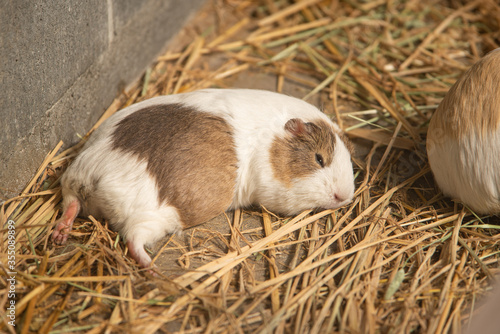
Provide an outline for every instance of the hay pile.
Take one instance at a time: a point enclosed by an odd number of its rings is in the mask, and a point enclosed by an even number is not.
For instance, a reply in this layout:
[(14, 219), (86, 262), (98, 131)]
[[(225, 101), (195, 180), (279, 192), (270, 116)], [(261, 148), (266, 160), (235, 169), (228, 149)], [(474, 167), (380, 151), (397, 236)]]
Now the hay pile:
[[(500, 6), (495, 0), (463, 1), (318, 0), (286, 1), (215, 0), (209, 3), (168, 52), (156, 61), (137, 85), (117, 98), (102, 119), (127, 105), (160, 94), (171, 94), (209, 87), (261, 87), (292, 94), (314, 103), (336, 119), (358, 147), (354, 161), (357, 191), (354, 201), (342, 210), (304, 213), (296, 217), (279, 217), (267, 212), (237, 212), (227, 217), (231, 226), (228, 233), (213, 231), (203, 224), (199, 232), (207, 239), (169, 237), (153, 255), (177, 251), (181, 256), (170, 258), (170, 268), (180, 268), (176, 273), (155, 278), (140, 270), (127, 254), (126, 246), (115, 232), (108, 229), (105, 221), (78, 218), (68, 246), (54, 247), (48, 236), (60, 211), (60, 175), (82, 144), (60, 153), (61, 143), (51, 151), (22, 195), (3, 202), (0, 215), (2, 225), (1, 266), (7, 273), (8, 231), (9, 219), (16, 224), (16, 329), (22, 333), (115, 333), (122, 332), (153, 333), (251, 333), (256, 332), (271, 333), (427, 333), (460, 332), (477, 308), (477, 299), (488, 292), (498, 271), (499, 217), (482, 217), (444, 197), (437, 191), (425, 157), (425, 134), (430, 116), (456, 78), (484, 53), (500, 45)], [(0, 276), (2, 331), (15, 333), (3, 311), (8, 308), (9, 275)], [(244, 221), (251, 215), (262, 225), (248, 229)], [(263, 266), (260, 276), (254, 269)]]

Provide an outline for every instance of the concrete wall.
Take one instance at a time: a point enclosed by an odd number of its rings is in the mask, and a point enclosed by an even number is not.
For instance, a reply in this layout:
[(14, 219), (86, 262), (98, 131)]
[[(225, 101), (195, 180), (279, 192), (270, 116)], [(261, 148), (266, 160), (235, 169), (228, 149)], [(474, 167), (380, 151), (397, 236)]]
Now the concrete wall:
[(123, 88), (138, 78), (155, 57), (163, 51), (168, 41), (182, 26), (190, 14), (199, 9), (204, 0), (68, 0), (64, 1), (48, 0), (0, 0), (0, 200), (11, 197), (21, 190), (30, 179), (45, 156), (62, 139), (66, 147), (78, 141), (77, 134), (85, 134)]

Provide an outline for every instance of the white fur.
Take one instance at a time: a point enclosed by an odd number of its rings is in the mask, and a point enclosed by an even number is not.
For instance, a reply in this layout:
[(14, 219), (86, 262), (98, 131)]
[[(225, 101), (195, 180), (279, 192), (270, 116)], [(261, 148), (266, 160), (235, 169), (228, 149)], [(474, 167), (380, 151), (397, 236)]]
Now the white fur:
[[(78, 196), (70, 187), (72, 180), (76, 180), (82, 185), (91, 188), (94, 179), (99, 178), (99, 190), (87, 202), (87, 213), (101, 213), (130, 241), (139, 257), (146, 257), (143, 262), (148, 263), (148, 257), (142, 249), (143, 244), (152, 244), (167, 233), (178, 231), (181, 227), (177, 210), (170, 205), (159, 202), (155, 181), (146, 170), (146, 163), (138, 161), (137, 157), (111, 149), (111, 136), (117, 123), (128, 115), (151, 105), (181, 103), (199, 110), (212, 113), (224, 118), (233, 129), (238, 162), (237, 177), (231, 209), (260, 203), (272, 210), (288, 214), (297, 213), (305, 209), (320, 207), (336, 208), (350, 202), (354, 191), (353, 173), (349, 152), (338, 136), (332, 164), (309, 177), (294, 181), (290, 189), (274, 178), (269, 159), (269, 149), (275, 136), (283, 137), (285, 133), (284, 125), (290, 118), (299, 118), (306, 122), (321, 119), (331, 124), (333, 130), (339, 130), (337, 125), (315, 107), (301, 100), (272, 92), (240, 89), (209, 89), (189, 93), (156, 97), (128, 107), (106, 120), (91, 138), (82, 152), (67, 171), (62, 181), (65, 204)], [(334, 199), (337, 194), (341, 201)]]
[(456, 139), (445, 136), (438, 141), (434, 141), (428, 150), (428, 158), (436, 181), (443, 194), (459, 200), (467, 205), (472, 209), (480, 213), (500, 213), (500, 128), (488, 135), (472, 134)]

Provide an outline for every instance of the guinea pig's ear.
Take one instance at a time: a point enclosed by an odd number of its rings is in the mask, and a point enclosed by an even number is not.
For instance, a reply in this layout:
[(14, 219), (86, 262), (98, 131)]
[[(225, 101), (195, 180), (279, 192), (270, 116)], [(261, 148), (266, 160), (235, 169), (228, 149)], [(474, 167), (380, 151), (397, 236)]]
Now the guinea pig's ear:
[(286, 131), (290, 133), (294, 136), (302, 136), (306, 134), (308, 130), (307, 127), (306, 123), (304, 123), (301, 119), (295, 118), (288, 120), (284, 127)]

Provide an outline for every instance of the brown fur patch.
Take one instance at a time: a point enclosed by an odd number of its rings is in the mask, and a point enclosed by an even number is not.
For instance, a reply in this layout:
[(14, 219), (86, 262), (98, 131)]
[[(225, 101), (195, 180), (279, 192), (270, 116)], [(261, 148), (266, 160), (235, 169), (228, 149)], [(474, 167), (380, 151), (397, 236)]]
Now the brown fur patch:
[(156, 181), (160, 201), (168, 203), (178, 209), (184, 229), (204, 222), (227, 210), (232, 201), (237, 171), (237, 160), (231, 128), (222, 118), (186, 107), (180, 104), (148, 106), (126, 117), (117, 125), (112, 137), (114, 149), (119, 149), (136, 155), (139, 159), (147, 162), (147, 170)]
[[(297, 125), (292, 124), (301, 120), (293, 119), (288, 121), (284, 128), (288, 130), (288, 135), (283, 138), (276, 137), (272, 144), (270, 152), (270, 160), (275, 178), (279, 180), (284, 184), (289, 187), (294, 179), (310, 175), (322, 167), (316, 162), (316, 154), (320, 154), (323, 158), (324, 166), (328, 166), (332, 163), (336, 140), (333, 129), (329, 124), (322, 120), (309, 123), (302, 123), (305, 127), (305, 131), (296, 131)], [(303, 125), (298, 125), (299, 128)]]
[(437, 140), (444, 134), (456, 139), (474, 132), (478, 134), (485, 135), (494, 131), (500, 127), (500, 50), (495, 50), (482, 58), (463, 74), (452, 87), (441, 102), (432, 119), (429, 128), (429, 140)]

